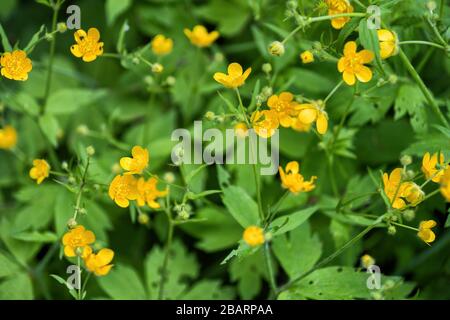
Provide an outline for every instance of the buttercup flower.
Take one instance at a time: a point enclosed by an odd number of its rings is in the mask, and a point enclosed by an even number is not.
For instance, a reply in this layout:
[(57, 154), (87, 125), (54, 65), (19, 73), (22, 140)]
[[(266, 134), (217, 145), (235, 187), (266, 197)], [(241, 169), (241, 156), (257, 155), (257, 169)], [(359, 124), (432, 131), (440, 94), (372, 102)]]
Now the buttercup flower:
[(112, 200), (114, 200), (117, 205), (123, 208), (128, 208), (130, 200), (136, 200), (138, 196), (137, 189), (137, 180), (134, 176), (130, 175), (117, 175), (113, 180), (110, 185), (109, 190), (109, 195)]
[(213, 77), (218, 82), (228, 88), (237, 88), (243, 85), (245, 81), (251, 72), (251, 68), (247, 68), (244, 73), (242, 66), (238, 63), (231, 63), (228, 67), (228, 75), (220, 72), (215, 73)]
[(380, 51), (380, 55), (382, 59), (386, 59), (398, 53), (398, 41), (396, 36), (394, 32), (391, 31), (386, 29), (379, 29), (381, 30), (377, 30), (377, 33), (379, 41)]
[(102, 249), (96, 254), (93, 253), (86, 257), (84, 261), (87, 269), (92, 272), (97, 276), (103, 276), (107, 275), (110, 271), (113, 265), (110, 264), (114, 256), (114, 251), (107, 248)]
[(100, 33), (98, 29), (94, 28), (90, 28), (87, 33), (81, 29), (75, 31), (74, 36), (75, 40), (77, 44), (71, 46), (71, 51), (74, 56), (78, 58), (82, 58), (86, 62), (91, 62), (95, 60), (99, 56), (103, 55), (103, 49), (104, 43), (100, 41)]
[(298, 113), (297, 109), (298, 103), (293, 101), (294, 97), (292, 93), (286, 92), (282, 92), (279, 96), (273, 95), (269, 98), (267, 103), (271, 110), (275, 111), (277, 114), (279, 122), (283, 127), (289, 127), (293, 122), (294, 118)]
[(302, 61), (302, 63), (306, 64), (314, 62), (314, 56), (311, 51), (305, 51), (300, 54), (300, 57)]
[(298, 120), (302, 123), (306, 125), (310, 125), (315, 121), (317, 130), (321, 134), (326, 134), (328, 127), (328, 116), (323, 106), (320, 102), (312, 102), (314, 103), (302, 104), (298, 105), (297, 109), (299, 110), (298, 116)]
[(152, 51), (157, 55), (164, 55), (168, 54), (172, 51), (173, 47), (173, 40), (169, 38), (166, 38), (164, 35), (158, 34), (153, 39), (151, 43)]
[(33, 166), (30, 171), (29, 175), (32, 179), (36, 180), (37, 184), (42, 184), (43, 180), (49, 177), (50, 166), (45, 160), (41, 159), (37, 159), (33, 160)]
[(440, 184), (440, 189), (441, 193), (448, 202), (450, 202), (450, 166), (448, 166), (444, 171), (442, 177), (441, 175)]
[(160, 204), (154, 200), (158, 198), (166, 196), (168, 194), (168, 190), (161, 191), (157, 189), (157, 184), (158, 180), (154, 177), (152, 177), (146, 181), (142, 176), (137, 183), (137, 194), (138, 192), (137, 200), (136, 198), (138, 206), (143, 206), (146, 204), (151, 208), (155, 209), (160, 208)]
[(278, 115), (276, 111), (272, 110), (265, 110), (261, 111), (256, 111), (252, 114), (251, 118), (251, 122), (254, 130), (258, 135), (264, 138), (271, 137), (275, 132), (279, 125)]
[(124, 170), (129, 171), (124, 174), (141, 174), (144, 169), (148, 166), (149, 159), (149, 155), (148, 150), (143, 148), (139, 146), (134, 146), (132, 149), (132, 158), (128, 157), (124, 157), (120, 159), (120, 165)]
[[(328, 15), (334, 15), (347, 13), (351, 13), (353, 12), (353, 8), (351, 4), (350, 4), (348, 0), (326, 0), (326, 3), (328, 7)], [(336, 29), (340, 29), (344, 27), (344, 25), (352, 18), (348, 17), (339, 17), (331, 20), (332, 27)]]
[(431, 229), (437, 225), (435, 221), (433, 220), (426, 220), (428, 221), (424, 221), (420, 222), (419, 227), (419, 231), (417, 235), (426, 243), (430, 243), (434, 241), (436, 237), (434, 233)]
[(190, 42), (196, 46), (201, 48), (210, 46), (219, 36), (219, 32), (217, 31), (213, 31), (209, 33), (208, 32), (206, 28), (202, 25), (196, 25), (193, 29), (192, 31), (186, 28), (185, 27), (184, 32), (187, 37), (190, 41)]
[(423, 200), (424, 196), (423, 192), (418, 185), (412, 182), (402, 182), (402, 168), (395, 168), (388, 177), (388, 173), (385, 173), (383, 175), (384, 190), (393, 208), (401, 210), (405, 208), (408, 204), (412, 206), (415, 206)]
[(32, 62), (27, 56), (26, 52), (22, 50), (15, 50), (12, 52), (6, 52), (2, 55), (0, 60), (1, 68), (1, 75), (11, 80), (24, 81), (28, 79), (28, 74), (32, 69)]
[(299, 169), (299, 163), (296, 161), (290, 161), (286, 166), (286, 173), (280, 165), (279, 170), (280, 176), (282, 183), (282, 187), (289, 189), (291, 193), (308, 192), (315, 188), (314, 181), (318, 178), (314, 175), (309, 181), (305, 181), (304, 177), (300, 174)]
[(62, 238), (62, 243), (64, 246), (64, 254), (68, 257), (75, 257), (77, 254), (77, 250), (79, 247), (82, 251), (81, 257), (87, 257), (92, 251), (89, 245), (95, 242), (95, 236), (93, 232), (85, 229), (85, 227), (81, 225), (77, 225), (74, 229), (69, 230)]
[(254, 247), (258, 246), (264, 243), (265, 240), (264, 235), (263, 229), (257, 226), (248, 226), (244, 231), (243, 235), (243, 239), (249, 246)]
[(343, 73), (343, 80), (349, 85), (354, 85), (356, 81), (355, 76), (359, 81), (364, 82), (369, 82), (372, 78), (372, 70), (363, 64), (370, 63), (374, 59), (374, 55), (371, 51), (367, 50), (363, 50), (359, 52), (356, 52), (357, 47), (356, 42), (350, 41), (345, 44), (344, 51), (344, 57), (340, 58), (338, 62), (338, 68), (339, 72)]
[(1, 129), (0, 130), (0, 149), (12, 149), (17, 143), (17, 132), (14, 127), (8, 125)]
[(426, 152), (422, 160), (422, 171), (427, 179), (431, 179), (434, 182), (439, 182), (441, 178), (444, 173), (445, 165), (444, 160), (444, 156), (441, 152), (440, 154), (439, 159), (439, 164), (442, 168), (438, 169), (436, 167), (438, 163), (438, 153), (436, 153), (431, 156), (429, 152)]

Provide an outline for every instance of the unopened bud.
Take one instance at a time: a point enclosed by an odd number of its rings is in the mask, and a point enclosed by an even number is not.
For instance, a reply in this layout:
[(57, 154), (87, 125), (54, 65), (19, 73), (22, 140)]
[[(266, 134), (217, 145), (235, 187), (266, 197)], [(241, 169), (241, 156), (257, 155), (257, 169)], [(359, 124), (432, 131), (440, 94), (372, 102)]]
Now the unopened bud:
[(437, 8), (437, 5), (435, 1), (428, 1), (426, 5), (428, 9), (428, 10), (433, 11)]
[(83, 135), (88, 135), (90, 130), (89, 129), (87, 125), (83, 124), (82, 124), (78, 126), (76, 130), (78, 134)]
[(143, 225), (147, 225), (149, 223), (149, 219), (150, 220), (148, 215), (144, 213), (140, 214), (139, 214), (138, 218), (138, 222)]
[(391, 235), (395, 235), (396, 233), (396, 227), (392, 225), (391, 224), (388, 228), (388, 234)]
[(68, 163), (65, 161), (63, 161), (61, 165), (61, 168), (66, 171), (68, 170)]
[(172, 184), (175, 180), (175, 175), (171, 172), (166, 172), (163, 177), (164, 181), (168, 182), (166, 183)]
[(214, 120), (215, 116), (215, 113), (211, 111), (207, 111), (205, 114), (205, 117), (206, 119), (211, 121)]
[(76, 227), (77, 226), (77, 222), (74, 218), (70, 218), (67, 223), (67, 227), (70, 229), (72, 229)]
[(270, 44), (268, 49), (270, 54), (274, 56), (282, 56), (285, 52), (285, 48), (283, 44), (279, 41), (275, 41)]
[(272, 65), (269, 63), (264, 63), (262, 66), (262, 71), (267, 74), (269, 74), (272, 70)]
[(164, 67), (159, 63), (154, 63), (152, 66), (152, 72), (155, 73), (161, 73), (164, 69)]
[(403, 155), (400, 159), (400, 161), (403, 166), (407, 166), (411, 164), (412, 162), (412, 157), (408, 155)]
[(414, 220), (415, 216), (415, 212), (414, 211), (409, 209), (410, 210), (405, 210), (403, 213), (403, 215), (405, 219), (405, 220), (410, 221)]
[(67, 27), (66, 23), (62, 22), (60, 22), (57, 24), (57, 28), (58, 32), (63, 33), (66, 31), (67, 31)]
[(95, 154), (95, 148), (92, 146), (88, 146), (86, 149), (87, 155), (91, 157)]
[(176, 78), (172, 76), (168, 76), (166, 80), (167, 85), (171, 86), (175, 85), (176, 81)]

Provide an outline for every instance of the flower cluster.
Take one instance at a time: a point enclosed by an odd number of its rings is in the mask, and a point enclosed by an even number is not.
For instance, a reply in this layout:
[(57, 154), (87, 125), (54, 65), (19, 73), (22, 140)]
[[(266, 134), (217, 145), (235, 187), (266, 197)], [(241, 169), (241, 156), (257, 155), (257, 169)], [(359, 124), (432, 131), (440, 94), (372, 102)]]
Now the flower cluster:
[(141, 175), (148, 165), (149, 161), (149, 155), (148, 150), (138, 146), (132, 147), (132, 157), (124, 157), (120, 159), (120, 165), (126, 172), (122, 175), (117, 175), (112, 181), (109, 187), (109, 196), (119, 206), (123, 208), (127, 208), (130, 202), (135, 200), (139, 206), (143, 206), (146, 204), (151, 208), (160, 208), (160, 204), (156, 202), (156, 198), (167, 196), (168, 190), (161, 191), (157, 189), (157, 178), (152, 177), (147, 180), (143, 177), (135, 177), (135, 175)]
[(88, 271), (93, 273), (98, 276), (103, 276), (108, 274), (113, 266), (111, 262), (114, 256), (114, 251), (107, 248), (100, 249), (98, 253), (94, 253), (91, 245), (97, 240), (93, 232), (85, 229), (85, 227), (81, 225), (77, 225), (63, 236), (62, 241), (64, 248), (64, 255), (70, 258), (78, 256), (82, 258)]

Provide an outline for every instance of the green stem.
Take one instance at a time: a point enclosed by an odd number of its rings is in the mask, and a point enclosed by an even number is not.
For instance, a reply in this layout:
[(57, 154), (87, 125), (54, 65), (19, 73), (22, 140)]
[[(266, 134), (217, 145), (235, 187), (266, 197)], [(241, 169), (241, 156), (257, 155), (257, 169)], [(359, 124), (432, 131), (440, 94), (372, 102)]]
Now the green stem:
[(271, 256), (270, 251), (269, 242), (266, 241), (264, 245), (264, 253), (267, 270), (268, 270), (269, 282), (271, 289), (272, 293), (277, 294), (278, 292), (274, 273), (273, 269)]
[(289, 196), (290, 192), (289, 190), (286, 190), (284, 193), (277, 202), (271, 209), (270, 215), (267, 218), (267, 223), (270, 223), (271, 221), (275, 216), (278, 212), (281, 206), (285, 199)]
[(441, 35), (439, 31), (436, 26), (436, 25), (433, 21), (432, 22), (428, 16), (426, 19), (428, 23), (432, 29), (435, 34), (437, 38), (442, 44), (444, 47), (448, 47), (448, 45), (444, 38)]
[(174, 225), (170, 211), (170, 210), (167, 206), (166, 210), (169, 226), (168, 231), (167, 242), (165, 248), (164, 258), (163, 263), (161, 270), (158, 299), (160, 300), (164, 299), (164, 287), (166, 280), (167, 274), (166, 276), (167, 271), (170, 254), (171, 246), (173, 238), (174, 229)]
[(417, 84), (427, 100), (435, 114), (437, 115), (442, 123), (445, 127), (450, 128), (447, 120), (441, 111), (439, 107), (429, 90), (424, 83), (417, 72), (414, 68), (402, 49), (399, 49), (399, 56), (405, 66)]
[[(55, 53), (55, 49), (56, 45), (55, 36), (53, 36), (50, 44), (49, 61), (47, 77), (43, 103), (41, 113), (44, 114), (45, 112), (46, 105), (49, 97), (51, 86), (53, 70), (53, 66)], [(57, 26), (57, 22), (58, 14), (60, 8), (60, 4), (59, 1), (51, 8), (53, 9), (52, 26), (52, 32), (56, 31)]]
[(412, 230), (418, 232), (419, 230), (419, 229), (406, 225), (399, 223), (391, 221), (390, 223), (397, 226), (407, 229)]
[(79, 254), (77, 257), (78, 275), (78, 286), (79, 284), (78, 291), (78, 296), (77, 300), (81, 300), (82, 299), (81, 286), (81, 258)]
[(343, 80), (341, 80), (332, 90), (323, 101), (324, 106), (325, 105), (327, 101), (331, 98), (340, 87), (343, 84)]
[(399, 42), (399, 45), (410, 44), (421, 44), (436, 47), (442, 49), (442, 50), (446, 50), (446, 48), (444, 46), (437, 44), (433, 42), (423, 41), (415, 40), (413, 41), (405, 41)]
[(90, 164), (90, 157), (87, 158), (87, 163), (85, 169), (83, 173), (82, 180), (80, 184), (79, 189), (77, 195), (76, 201), (74, 214), (73, 219), (76, 221), (78, 213), (80, 212), (81, 208), (81, 201), (84, 187), (85, 187), (88, 169)]

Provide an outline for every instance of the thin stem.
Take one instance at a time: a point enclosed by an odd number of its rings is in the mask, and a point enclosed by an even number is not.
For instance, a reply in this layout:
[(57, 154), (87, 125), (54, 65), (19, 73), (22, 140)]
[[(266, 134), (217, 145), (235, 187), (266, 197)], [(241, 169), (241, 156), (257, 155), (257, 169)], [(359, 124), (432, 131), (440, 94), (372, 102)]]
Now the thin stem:
[(159, 288), (159, 292), (158, 297), (160, 301), (164, 298), (164, 287), (166, 280), (166, 276), (168, 265), (170, 255), (170, 251), (173, 238), (174, 229), (174, 225), (169, 207), (166, 204), (165, 210), (168, 220), (169, 225), (168, 230), (167, 242), (165, 248), (164, 258), (162, 267), (161, 272)]
[(122, 55), (117, 53), (104, 53), (100, 56), (103, 57), (108, 58), (112, 58), (121, 59), (122, 57)]
[(445, 127), (449, 128), (449, 124), (429, 90), (426, 86), (413, 66), (401, 48), (399, 50), (399, 56), (405, 66), (417, 84), (427, 100), (435, 114), (439, 117), (440, 121), (444, 124)]
[(419, 230), (420, 229), (416, 228), (410, 226), (395, 222), (391, 221), (390, 223), (397, 226), (407, 229), (412, 230), (418, 232)]
[(410, 44), (421, 44), (435, 47), (439, 48), (443, 50), (447, 50), (446, 49), (444, 46), (437, 44), (433, 42), (423, 41), (417, 40), (413, 40), (415, 41), (405, 41), (399, 42), (399, 45)]
[(82, 299), (81, 288), (81, 258), (79, 254), (77, 257), (78, 275), (78, 296), (77, 300), (81, 300)]
[(91, 276), (91, 272), (89, 272), (86, 277), (81, 288), (82, 295), (83, 294), (84, 294), (87, 284), (87, 283), (89, 280)]
[(275, 216), (278, 212), (281, 206), (285, 199), (289, 196), (290, 192), (289, 190), (286, 190), (282, 196), (281, 196), (277, 202), (271, 209), (270, 215), (267, 218), (267, 223), (270, 223), (271, 221)]
[(90, 157), (87, 158), (87, 163), (85, 169), (83, 173), (82, 180), (80, 184), (79, 189), (77, 195), (76, 201), (74, 214), (73, 218), (76, 222), (77, 216), (78, 214), (81, 209), (81, 202), (84, 186), (85, 188), (87, 174), (90, 163)]
[(435, 23), (431, 21), (429, 17), (425, 18), (435, 34), (437, 38), (442, 44), (445, 47), (449, 46), (448, 45), (444, 38), (441, 35), (438, 29), (437, 28)]
[[(42, 105), (42, 108), (41, 113), (44, 114), (45, 112), (46, 105), (49, 97), (51, 86), (53, 70), (54, 57), (55, 53), (55, 49), (56, 45), (55, 36), (53, 36), (50, 44), (49, 61), (48, 70), (46, 84), (44, 96), (44, 101)], [(52, 7), (53, 11), (52, 24), (52, 32), (56, 31), (57, 26), (57, 22), (58, 14), (60, 8), (60, 4), (58, 0), (57, 3)]]
[(273, 293), (276, 294), (278, 293), (275, 277), (272, 265), (271, 253), (270, 252), (269, 242), (267, 240), (264, 245), (264, 253), (266, 265), (268, 271), (269, 281), (270, 286)]
[(341, 80), (332, 90), (323, 101), (323, 102), (325, 105), (327, 101), (333, 96), (343, 83), (343, 80)]

